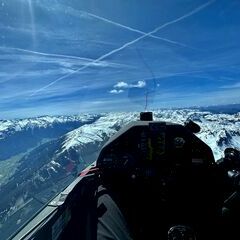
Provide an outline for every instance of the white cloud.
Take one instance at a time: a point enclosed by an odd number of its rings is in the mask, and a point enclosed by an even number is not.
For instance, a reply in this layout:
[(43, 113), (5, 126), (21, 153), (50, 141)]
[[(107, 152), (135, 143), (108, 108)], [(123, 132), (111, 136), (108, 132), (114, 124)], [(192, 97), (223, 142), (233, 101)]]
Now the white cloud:
[(118, 94), (124, 92), (124, 90), (120, 89), (121, 90), (113, 89), (109, 91), (110, 93), (114, 94)]
[(133, 85), (130, 85), (133, 87), (142, 88), (146, 86), (146, 82), (144, 81), (138, 81), (137, 84)]
[(114, 88), (128, 88), (129, 86), (126, 82), (120, 81), (122, 82), (118, 82), (115, 86), (114, 84)]
[(129, 84), (125, 82), (121, 81), (114, 85), (113, 87), (116, 88), (120, 89), (135, 88), (142, 88), (146, 86), (146, 82), (141, 80), (142, 81), (139, 81), (135, 84)]

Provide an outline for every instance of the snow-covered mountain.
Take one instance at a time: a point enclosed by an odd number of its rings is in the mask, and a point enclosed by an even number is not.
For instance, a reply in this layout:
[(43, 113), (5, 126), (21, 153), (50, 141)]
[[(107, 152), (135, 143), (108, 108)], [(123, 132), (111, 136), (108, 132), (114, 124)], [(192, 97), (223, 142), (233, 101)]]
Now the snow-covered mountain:
[(186, 120), (190, 119), (199, 124), (201, 128), (201, 132), (196, 135), (212, 148), (213, 153), (216, 160), (222, 157), (224, 152), (225, 148), (230, 147), (236, 147), (240, 148), (240, 113), (231, 114), (213, 114), (209, 112), (205, 112), (196, 110), (191, 110), (171, 110), (159, 111), (155, 112), (155, 120), (169, 121), (172, 122), (183, 124)]
[[(0, 171), (0, 188), (3, 183), (8, 181), (15, 173), (26, 168), (30, 171), (30, 166), (34, 167), (35, 177), (39, 175), (39, 179), (44, 179), (41, 175), (42, 171), (45, 177), (58, 172), (62, 172), (65, 166), (65, 174), (69, 174), (75, 167), (77, 172), (96, 159), (98, 152), (101, 147), (108, 139), (111, 136), (124, 125), (139, 118), (139, 113), (111, 113), (95, 115), (88, 114), (77, 116), (43, 117), (27, 119), (0, 121), (0, 169), (5, 169)], [(223, 152), (226, 147), (240, 147), (240, 113), (232, 114), (213, 114), (196, 110), (186, 109), (188, 110), (160, 110), (154, 112), (154, 119), (157, 120), (173, 122), (183, 124), (186, 120), (190, 119), (201, 125), (201, 132), (197, 135), (212, 148), (216, 160), (222, 157)], [(48, 175), (44, 172), (50, 172)]]
[(101, 115), (86, 114), (78, 116), (63, 116), (53, 117), (47, 116), (35, 118), (8, 120), (0, 120), (0, 161), (8, 158), (15, 155), (26, 151), (27, 149), (35, 147), (36, 145), (50, 140), (58, 137), (84, 124), (94, 122)]
[(36, 118), (19, 119), (9, 120), (0, 120), (0, 139), (3, 139), (10, 135), (14, 134), (18, 132), (30, 129), (39, 128), (44, 128), (53, 127), (59, 124), (63, 124), (71, 122), (87, 122), (91, 119), (95, 119), (94, 118), (99, 115), (88, 114), (84, 114), (77, 116), (78, 115), (70, 116), (44, 116)]
[[(228, 147), (240, 147), (240, 113), (232, 114), (213, 114), (209, 112), (204, 112), (196, 110), (160, 110), (154, 112), (154, 120), (172, 122), (181, 124), (190, 119), (199, 124), (201, 128), (201, 132), (196, 135), (211, 147), (216, 160), (222, 157), (224, 149)], [(103, 116), (93, 123), (84, 125), (66, 134), (60, 150), (61, 152), (70, 151), (71, 149), (75, 149), (79, 151), (84, 148), (88, 144), (98, 144), (109, 138), (113, 134), (124, 125), (134, 120), (139, 120), (139, 112), (134, 113), (111, 113)]]
[[(19, 224), (19, 218), (22, 222), (26, 219), (43, 203), (47, 202), (58, 192), (70, 183), (77, 175), (82, 170), (96, 159), (101, 148), (106, 141), (123, 126), (139, 118), (139, 112), (129, 113), (107, 113), (95, 115), (89, 114), (77, 116), (44, 117), (16, 120), (0, 120), (0, 192), (1, 196), (0, 203), (0, 226), (9, 221), (13, 224)], [(222, 157), (225, 147), (235, 147), (240, 148), (240, 113), (232, 114), (214, 114), (192, 109), (185, 110), (160, 110), (154, 112), (154, 120), (158, 120), (178, 123), (183, 124), (186, 120), (190, 119), (201, 125), (201, 132), (197, 135), (212, 148), (216, 160)], [(22, 214), (22, 209), (27, 207), (28, 211)]]

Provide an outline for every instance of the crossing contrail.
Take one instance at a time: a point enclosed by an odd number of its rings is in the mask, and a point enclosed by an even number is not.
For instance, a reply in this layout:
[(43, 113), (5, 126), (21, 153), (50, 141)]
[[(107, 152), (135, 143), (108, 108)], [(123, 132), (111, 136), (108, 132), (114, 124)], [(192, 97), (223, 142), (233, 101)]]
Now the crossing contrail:
[(67, 74), (60, 77), (48, 84), (39, 89), (34, 91), (30, 96), (33, 96), (42, 91), (48, 88), (58, 82), (64, 79), (87, 68), (93, 64), (105, 59), (106, 58), (130, 46), (147, 37), (170, 25), (174, 24), (191, 16), (197, 13), (211, 4), (215, 2), (215, 0), (212, 0), (198, 7), (186, 14), (173, 20), (163, 24), (151, 31), (133, 40), (126, 43), (120, 47), (113, 50), (103, 55), (82, 67), (78, 69), (73, 72)]
[[(148, 34), (147, 33), (137, 29), (127, 26), (111, 20), (85, 11), (80, 11), (92, 17), (103, 21), (111, 24), (122, 28), (130, 31), (138, 33), (142, 35)], [(164, 38), (154, 35), (150, 34), (149, 37), (163, 41), (176, 45), (183, 47), (190, 48), (190, 49), (199, 50), (196, 48), (192, 47), (180, 42), (171, 40), (166, 38)]]

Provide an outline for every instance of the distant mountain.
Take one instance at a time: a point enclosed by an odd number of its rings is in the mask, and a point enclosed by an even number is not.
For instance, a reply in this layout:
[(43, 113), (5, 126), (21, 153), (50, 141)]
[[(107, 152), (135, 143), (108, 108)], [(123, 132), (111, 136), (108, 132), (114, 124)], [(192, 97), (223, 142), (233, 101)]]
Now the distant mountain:
[[(2, 227), (7, 223), (11, 223), (11, 226), (19, 226), (38, 210), (43, 204), (48, 202), (52, 197), (76, 178), (77, 174), (96, 159), (101, 148), (106, 141), (124, 125), (139, 118), (139, 113), (110, 113), (95, 115), (90, 114), (77, 116), (42, 117), (29, 119), (0, 121), (0, 192), (1, 196), (0, 203), (0, 226), (7, 236), (9, 230)], [(198, 136), (212, 148), (216, 160), (221, 157), (226, 147), (236, 147), (240, 148), (240, 113), (230, 114), (213, 114), (208, 111), (204, 111), (189, 109), (181, 109), (179, 110), (160, 110), (154, 112), (154, 119), (157, 120), (173, 122), (183, 124), (186, 120), (191, 119), (200, 125), (202, 129)]]
[(34, 147), (38, 144), (41, 144), (47, 141), (57, 138), (62, 135), (84, 124), (94, 122), (101, 115), (92, 115), (86, 114), (79, 116), (64, 116), (52, 117), (46, 116), (42, 117), (25, 119), (15, 120), (0, 120), (0, 161), (9, 158), (14, 155), (24, 152), (28, 149)]
[(213, 106), (201, 107), (197, 108), (202, 111), (209, 111), (213, 113), (219, 113), (234, 114), (240, 112), (240, 104), (230, 104), (226, 105), (219, 105)]

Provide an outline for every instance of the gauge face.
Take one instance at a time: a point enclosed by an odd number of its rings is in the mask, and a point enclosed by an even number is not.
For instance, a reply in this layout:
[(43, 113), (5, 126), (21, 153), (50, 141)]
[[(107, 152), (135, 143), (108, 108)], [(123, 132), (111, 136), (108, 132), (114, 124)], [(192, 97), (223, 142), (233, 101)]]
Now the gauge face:
[(194, 232), (190, 227), (183, 225), (177, 225), (172, 227), (171, 227), (168, 232), (168, 240), (196, 240), (196, 236)]

